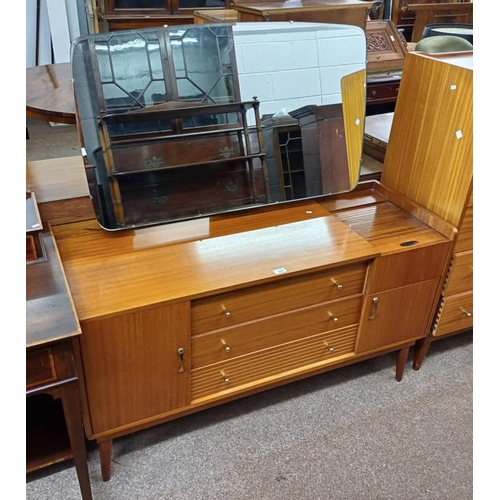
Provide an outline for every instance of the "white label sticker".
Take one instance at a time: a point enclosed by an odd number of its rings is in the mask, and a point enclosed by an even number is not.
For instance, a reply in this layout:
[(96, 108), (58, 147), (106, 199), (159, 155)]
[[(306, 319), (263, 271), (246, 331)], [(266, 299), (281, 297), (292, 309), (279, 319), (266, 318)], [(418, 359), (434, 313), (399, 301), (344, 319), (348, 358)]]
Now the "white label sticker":
[(359, 118), (357, 118), (355, 122), (356, 125), (359, 126), (361, 122)]
[(451, 85), (450, 86), (450, 90), (456, 90), (457, 88), (458, 87), (454, 84), (453, 84)]
[(276, 276), (277, 275), (283, 274), (287, 272), (286, 268), (277, 268), (279, 269), (274, 269), (273, 272)]
[(462, 134), (461, 130), (457, 130), (455, 134), (457, 139), (461, 139), (463, 135)]

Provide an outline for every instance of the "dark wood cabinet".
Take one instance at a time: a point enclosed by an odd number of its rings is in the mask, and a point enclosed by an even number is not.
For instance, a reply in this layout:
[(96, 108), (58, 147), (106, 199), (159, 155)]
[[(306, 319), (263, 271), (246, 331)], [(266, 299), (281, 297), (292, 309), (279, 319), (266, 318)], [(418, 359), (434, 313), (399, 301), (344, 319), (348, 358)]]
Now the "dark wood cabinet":
[(99, 32), (146, 28), (167, 25), (194, 24), (194, 9), (225, 9), (229, 0), (97, 0)]

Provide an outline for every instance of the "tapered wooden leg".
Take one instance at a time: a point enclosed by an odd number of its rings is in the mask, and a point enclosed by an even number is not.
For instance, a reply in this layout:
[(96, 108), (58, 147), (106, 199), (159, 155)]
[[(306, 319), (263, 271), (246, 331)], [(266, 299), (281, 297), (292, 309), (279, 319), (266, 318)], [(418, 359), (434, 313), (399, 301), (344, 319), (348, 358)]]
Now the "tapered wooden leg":
[(429, 335), (422, 340), (417, 342), (415, 345), (413, 360), (413, 368), (416, 372), (420, 369), (421, 365), (427, 354), (429, 348), (432, 341), (432, 337), (433, 336)]
[(65, 385), (60, 388), (60, 396), (62, 405), (75, 466), (83, 500), (92, 500), (92, 495), (88, 469), (85, 436), (83, 426), (80, 399), (77, 383), (73, 382)]
[(101, 468), (102, 481), (108, 481), (111, 476), (111, 469), (112, 447), (112, 439), (109, 440), (98, 442), (98, 446)]
[(402, 379), (403, 375), (405, 366), (408, 356), (410, 347), (409, 346), (399, 350), (397, 355), (396, 370), (396, 379), (399, 383)]

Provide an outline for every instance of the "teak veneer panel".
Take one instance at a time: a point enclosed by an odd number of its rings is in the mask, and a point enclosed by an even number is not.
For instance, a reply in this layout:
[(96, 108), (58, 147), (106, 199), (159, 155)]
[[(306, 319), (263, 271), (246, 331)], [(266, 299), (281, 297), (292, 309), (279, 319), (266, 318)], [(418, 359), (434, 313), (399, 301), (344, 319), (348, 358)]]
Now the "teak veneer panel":
[(448, 277), (442, 294), (447, 297), (457, 294), (467, 292), (473, 289), (473, 250), (454, 254), (448, 273)]
[(473, 145), (472, 92), (473, 75), (471, 53), (465, 52), (458, 57), (449, 54), (441, 58), (419, 53), (408, 53), (405, 59), (399, 95), (395, 111), (381, 179), (381, 183), (407, 197), (457, 227), (468, 197), (472, 180)]
[(412, 241), (417, 241), (418, 247), (447, 241), (447, 238), (418, 219), (389, 201), (378, 203), (357, 208), (335, 211), (334, 215), (366, 240), (370, 242), (383, 254), (407, 251), (409, 247), (402, 245)]
[(456, 252), (468, 251), (473, 249), (473, 207), (471, 206), (466, 208), (464, 216), (460, 225), (459, 233), (456, 242), (454, 250)]
[[(255, 230), (175, 244), (139, 245), (141, 230), (122, 232), (127, 234), (111, 233), (85, 223), (77, 223), (66, 226), (59, 232), (60, 226), (53, 227), (79, 317), (81, 321), (171, 302), (202, 297), (206, 295), (279, 279), (297, 273), (301, 274), (313, 269), (319, 270), (338, 265), (365, 261), (378, 255), (377, 251), (366, 241), (336, 218), (330, 215)], [(159, 229), (168, 233), (169, 225), (164, 225)], [(286, 213), (288, 208), (278, 211)]]
[(472, 328), (473, 324), (473, 292), (471, 291), (465, 293), (443, 298), (438, 313), (437, 319), (432, 334), (436, 337), (449, 334), (453, 332), (457, 332)]
[(211, 297), (197, 300), (192, 302), (192, 335), (212, 330), (227, 328), (237, 324), (324, 302), (341, 299), (350, 295), (363, 293), (366, 273), (366, 264), (360, 265), (342, 266), (315, 273), (248, 288)]
[[(190, 360), (190, 307), (188, 301), (164, 307), (153, 308), (84, 324), (81, 341), (86, 390), (90, 412), (90, 419), (93, 433), (99, 433), (141, 420), (188, 404), (190, 400), (190, 383), (191, 379)], [(178, 348), (185, 349), (183, 373), (178, 372), (181, 365)]]
[[(367, 296), (366, 305), (360, 321), (360, 330), (356, 347), (356, 354), (400, 342), (424, 337), (428, 331), (426, 328), (429, 321), (429, 313), (434, 303), (440, 279), (435, 279), (386, 291)], [(372, 305), (374, 297), (379, 301), (376, 310)], [(375, 316), (372, 320), (368, 319), (371, 315)]]
[[(226, 360), (255, 351), (296, 340), (330, 330), (337, 329), (358, 323), (362, 304), (362, 295), (300, 309), (238, 326), (194, 337), (192, 341), (192, 365), (193, 369)], [(231, 351), (225, 352), (225, 346), (229, 346)]]
[(259, 351), (224, 362), (193, 370), (192, 375), (192, 385), (193, 405), (202, 398), (209, 396), (218, 396), (248, 387), (254, 382), (272, 382), (272, 376), (285, 375), (287, 371), (293, 376), (292, 370), (301, 371), (310, 370), (313, 366), (330, 365), (344, 360), (348, 357), (354, 355), (354, 347), (358, 326), (357, 324), (341, 329), (307, 337), (282, 345)]

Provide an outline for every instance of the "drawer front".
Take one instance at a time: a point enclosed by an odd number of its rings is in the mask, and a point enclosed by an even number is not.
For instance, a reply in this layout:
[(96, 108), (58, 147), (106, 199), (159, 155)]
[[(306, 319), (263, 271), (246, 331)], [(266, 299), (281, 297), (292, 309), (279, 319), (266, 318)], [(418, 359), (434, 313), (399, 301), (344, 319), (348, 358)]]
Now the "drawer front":
[(395, 83), (391, 83), (372, 85), (368, 83), (366, 93), (366, 98), (367, 104), (371, 104), (387, 102), (395, 102), (398, 94), (400, 83), (399, 82)]
[(192, 375), (192, 394), (193, 400), (217, 394), (250, 388), (245, 386), (259, 381), (273, 383), (272, 377), (285, 374), (286, 372), (328, 363), (347, 357), (353, 354), (357, 331), (357, 324), (338, 330), (324, 333), (256, 352), (221, 363), (193, 370)]
[(470, 291), (473, 289), (473, 252), (471, 251), (459, 253), (454, 255), (445, 287), (443, 295), (446, 296), (450, 296)]
[[(115, 196), (116, 202), (120, 201), (123, 207), (124, 219), (127, 224), (149, 222), (165, 218), (184, 218), (228, 210), (267, 201), (264, 180), (264, 171), (259, 166), (257, 160), (253, 162), (257, 168), (249, 168), (245, 160), (227, 162), (223, 164), (174, 168), (160, 171), (148, 172), (141, 174), (118, 176), (114, 179), (116, 191), (120, 194)], [(185, 168), (189, 168), (190, 176), (187, 185)]]
[(446, 268), (447, 261), (449, 258), (449, 253), (452, 242), (445, 242), (430, 246), (419, 248), (405, 252), (381, 257), (376, 260), (370, 269), (369, 287), (369, 293), (378, 293), (382, 291), (405, 286), (441, 277)]
[(53, 354), (50, 348), (40, 348), (26, 353), (26, 389), (31, 388), (53, 382), (57, 381), (57, 376)]
[(261, 320), (252, 322), (206, 334), (199, 335), (192, 338), (192, 367), (197, 368), (230, 359), (246, 354), (307, 337), (324, 332), (358, 323), (362, 305), (362, 294), (345, 299), (321, 304), (289, 313), (285, 313)]
[(261, 285), (192, 302), (192, 334), (229, 327), (241, 323), (315, 304), (343, 298), (352, 295), (362, 293), (364, 285), (366, 270), (366, 264), (331, 269), (301, 277), (285, 279), (273, 284)]
[(467, 329), (473, 327), (473, 292), (471, 291), (466, 293), (444, 298), (441, 304), (436, 322), (432, 334), (436, 336), (444, 335), (453, 332)]
[(175, 167), (182, 165), (207, 161), (214, 161), (243, 155), (243, 145), (237, 134), (231, 134), (225, 131), (224, 135), (211, 135), (208, 141), (206, 136), (199, 138), (194, 137), (189, 139), (183, 138), (172, 138), (163, 142), (154, 142), (132, 146), (113, 146), (110, 151), (112, 159), (110, 167), (113, 172), (127, 172), (141, 170), (148, 170), (165, 167)]
[(467, 208), (465, 213), (464, 218), (459, 228), (459, 233), (456, 242), (454, 250), (456, 253), (473, 249), (473, 206)]

